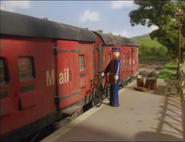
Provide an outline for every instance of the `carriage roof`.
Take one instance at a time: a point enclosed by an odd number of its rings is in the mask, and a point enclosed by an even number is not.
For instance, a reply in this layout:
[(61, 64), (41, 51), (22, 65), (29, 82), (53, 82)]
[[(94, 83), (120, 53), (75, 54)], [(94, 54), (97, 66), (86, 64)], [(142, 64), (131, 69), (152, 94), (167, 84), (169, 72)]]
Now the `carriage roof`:
[(137, 40), (133, 39), (120, 36), (118, 36), (111, 34), (103, 33), (95, 31), (93, 31), (94, 33), (99, 35), (105, 44), (106, 45), (118, 45), (133, 46), (138, 46), (139, 48), (139, 42)]
[(1, 10), (1, 28), (0, 32), (1, 34), (10, 35), (24, 36), (35, 37), (43, 37), (60, 39), (64, 39), (82, 41), (90, 41), (94, 42), (98, 40), (97, 39), (93, 32), (87, 29), (82, 28), (69, 25), (51, 21), (37, 18), (25, 15), (15, 13), (4, 11)]

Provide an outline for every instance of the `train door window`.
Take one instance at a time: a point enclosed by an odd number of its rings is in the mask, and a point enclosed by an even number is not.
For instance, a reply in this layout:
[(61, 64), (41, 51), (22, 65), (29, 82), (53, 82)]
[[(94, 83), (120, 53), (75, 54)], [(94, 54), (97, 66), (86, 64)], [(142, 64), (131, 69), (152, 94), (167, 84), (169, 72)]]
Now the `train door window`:
[(79, 58), (80, 70), (81, 71), (85, 70), (85, 56), (83, 55), (79, 55)]
[(5, 60), (4, 58), (0, 58), (0, 85), (1, 85), (7, 84), (8, 80), (8, 77), (6, 69)]
[(19, 57), (18, 60), (19, 73), (19, 77), (20, 81), (26, 81), (34, 78), (34, 74), (33, 61), (31, 57)]
[(136, 61), (137, 57), (137, 52), (135, 50), (135, 58), (136, 56), (135, 60), (135, 64), (137, 64), (137, 59)]
[(135, 64), (135, 57), (133, 60), (133, 64)]
[(123, 57), (123, 62), (127, 61), (126, 60), (126, 54), (124, 52)]
[(111, 54), (109, 54), (109, 63), (111, 60)]
[(129, 62), (129, 53), (127, 53), (127, 62)]

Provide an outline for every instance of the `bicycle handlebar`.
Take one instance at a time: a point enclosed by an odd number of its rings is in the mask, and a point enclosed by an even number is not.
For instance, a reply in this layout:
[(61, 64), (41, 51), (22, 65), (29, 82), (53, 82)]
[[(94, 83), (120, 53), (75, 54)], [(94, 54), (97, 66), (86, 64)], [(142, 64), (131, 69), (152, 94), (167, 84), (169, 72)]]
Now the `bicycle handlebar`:
[[(106, 73), (105, 76), (99, 76), (102, 74), (98, 74), (98, 75), (93, 76), (99, 78), (97, 79), (102, 79), (108, 76), (107, 75)], [(102, 73), (101, 71), (100, 73)]]

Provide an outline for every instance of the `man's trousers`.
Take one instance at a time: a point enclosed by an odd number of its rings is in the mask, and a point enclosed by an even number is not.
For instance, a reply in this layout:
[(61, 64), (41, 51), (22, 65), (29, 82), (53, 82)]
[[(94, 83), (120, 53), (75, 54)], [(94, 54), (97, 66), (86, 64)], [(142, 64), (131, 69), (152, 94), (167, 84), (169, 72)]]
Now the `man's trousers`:
[(116, 83), (112, 84), (111, 83), (110, 92), (110, 100), (109, 105), (117, 107), (115, 106), (119, 106), (119, 96), (118, 92), (119, 88), (119, 82)]

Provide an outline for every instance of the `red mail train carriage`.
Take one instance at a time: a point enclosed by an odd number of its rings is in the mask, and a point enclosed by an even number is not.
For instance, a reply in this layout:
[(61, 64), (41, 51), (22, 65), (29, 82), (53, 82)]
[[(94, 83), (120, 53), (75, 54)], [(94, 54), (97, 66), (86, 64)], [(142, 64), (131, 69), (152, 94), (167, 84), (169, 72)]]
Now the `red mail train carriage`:
[(90, 80), (93, 80), (93, 69), (92, 71), (93, 63), (92, 61), (93, 57), (93, 50), (92, 43), (97, 40), (94, 34), (88, 30), (67, 25), (26, 16), (3, 11), (1, 11), (1, 55), (0, 57), (1, 77), (1, 131), (2, 141), (17, 141), (34, 132), (44, 127), (62, 117), (61, 111), (57, 111), (77, 102), (82, 101), (81, 105), (85, 105), (87, 103), (84, 99), (90, 95), (91, 84)]
[(115, 36), (115, 35), (98, 32), (94, 32), (98, 40), (94, 44), (94, 69), (95, 73), (97, 73), (103, 71), (112, 58), (112, 50), (111, 52), (112, 47), (119, 47), (121, 51), (119, 58), (121, 62), (121, 67), (120, 76), (121, 80), (120, 83), (123, 87), (124, 86), (134, 78), (138, 73), (138, 50), (139, 44), (137, 40), (133, 39), (131, 39), (119, 36)]
[[(0, 116), (1, 126), (1, 141), (7, 142), (18, 141), (29, 135), (62, 118), (63, 116), (62, 110), (69, 108), (77, 104), (81, 106), (91, 102), (92, 86), (92, 82), (95, 72), (104, 69), (111, 57), (110, 53), (111, 47), (103, 48), (104, 52), (96, 53), (96, 49), (105, 43), (99, 36), (101, 35), (85, 29), (33, 17), (9, 12), (1, 11), (1, 37), (0, 41), (1, 45), (0, 58), (0, 83), (1, 87), (0, 98), (1, 111)], [(130, 59), (132, 60), (132, 48), (137, 51), (134, 55), (138, 64), (138, 45), (133, 47), (127, 46)], [(123, 55), (125, 50), (122, 44), (117, 43), (113, 44), (120, 47)], [(109, 40), (116, 40), (113, 35)], [(132, 67), (129, 67), (129, 71), (131, 75)], [(95, 62), (95, 58), (99, 58), (99, 60)], [(137, 67), (133, 70), (137, 72)], [(99, 65), (98, 70), (95, 68)]]

